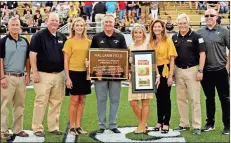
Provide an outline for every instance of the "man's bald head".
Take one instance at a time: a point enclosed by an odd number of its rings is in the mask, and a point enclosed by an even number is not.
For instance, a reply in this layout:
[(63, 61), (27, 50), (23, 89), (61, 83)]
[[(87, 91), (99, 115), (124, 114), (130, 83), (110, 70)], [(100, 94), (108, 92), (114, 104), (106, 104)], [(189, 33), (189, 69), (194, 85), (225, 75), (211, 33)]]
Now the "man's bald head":
[(207, 14), (211, 14), (218, 15), (217, 11), (214, 9), (207, 9), (205, 12), (205, 16)]
[(205, 11), (205, 21), (207, 26), (213, 28), (217, 23), (218, 14), (216, 10), (212, 9), (209, 9)]

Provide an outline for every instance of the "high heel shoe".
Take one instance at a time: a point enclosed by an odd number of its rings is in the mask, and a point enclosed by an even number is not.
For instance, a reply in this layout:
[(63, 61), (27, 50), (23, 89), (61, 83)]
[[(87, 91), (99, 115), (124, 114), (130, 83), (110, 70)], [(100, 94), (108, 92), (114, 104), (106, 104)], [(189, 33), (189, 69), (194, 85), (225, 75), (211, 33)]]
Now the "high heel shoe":
[(159, 127), (157, 127), (157, 126), (152, 129), (152, 131), (156, 131), (154, 132), (160, 131), (160, 129), (164, 126), (162, 125)]
[(141, 126), (139, 125), (135, 131), (134, 132), (134, 133), (139, 134), (145, 133), (144, 134), (147, 132), (146, 126)]
[(167, 129), (163, 129), (162, 127), (161, 132), (161, 133), (166, 134), (169, 132), (169, 125)]

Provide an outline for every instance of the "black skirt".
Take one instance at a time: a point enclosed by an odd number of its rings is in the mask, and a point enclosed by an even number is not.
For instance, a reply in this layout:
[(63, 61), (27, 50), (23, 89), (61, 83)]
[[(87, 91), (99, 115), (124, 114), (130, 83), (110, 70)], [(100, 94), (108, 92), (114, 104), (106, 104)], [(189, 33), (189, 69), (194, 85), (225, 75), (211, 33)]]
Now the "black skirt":
[(75, 95), (83, 95), (90, 94), (91, 92), (91, 82), (90, 80), (86, 80), (87, 76), (87, 72), (85, 71), (69, 71), (69, 75), (72, 82), (72, 87), (73, 85), (72, 89), (70, 89), (66, 88), (66, 95), (70, 95), (68, 94)]

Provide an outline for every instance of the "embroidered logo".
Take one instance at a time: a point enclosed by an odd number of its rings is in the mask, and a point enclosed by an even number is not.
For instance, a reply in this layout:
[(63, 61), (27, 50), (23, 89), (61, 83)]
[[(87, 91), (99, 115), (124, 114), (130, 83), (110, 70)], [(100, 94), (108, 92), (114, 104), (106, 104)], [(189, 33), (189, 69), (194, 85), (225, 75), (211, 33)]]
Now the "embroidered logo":
[(59, 40), (58, 39), (58, 43), (63, 43), (63, 41)]

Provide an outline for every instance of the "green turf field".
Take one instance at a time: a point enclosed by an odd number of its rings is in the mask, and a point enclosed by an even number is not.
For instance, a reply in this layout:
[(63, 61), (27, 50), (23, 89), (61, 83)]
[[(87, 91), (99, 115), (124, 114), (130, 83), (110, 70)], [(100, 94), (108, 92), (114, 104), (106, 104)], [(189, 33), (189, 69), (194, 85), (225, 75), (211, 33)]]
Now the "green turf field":
[[(192, 129), (189, 131), (182, 132), (181, 136), (184, 136), (187, 142), (229, 142), (229, 135), (222, 135), (221, 132), (223, 130), (223, 126), (221, 118), (222, 114), (219, 100), (217, 95), (216, 98), (216, 122), (215, 127), (217, 128), (213, 131), (204, 133), (203, 131), (201, 135), (192, 135)], [(82, 121), (82, 127), (89, 132), (89, 133), (98, 129), (98, 123), (97, 110), (95, 93), (93, 88), (92, 94), (87, 96), (86, 100), (85, 109)], [(118, 126), (137, 126), (138, 124), (136, 117), (134, 115), (127, 99), (128, 88), (124, 87), (121, 92), (121, 99), (118, 114), (118, 121), (117, 119)], [(24, 120), (24, 130), (31, 130), (31, 126), (33, 111), (34, 92), (33, 89), (28, 89), (26, 99), (25, 105)], [(171, 93), (172, 105), (172, 114), (170, 124), (170, 128), (177, 127), (179, 123), (179, 119), (176, 101), (176, 94), (174, 86)], [(66, 129), (68, 121), (68, 108), (69, 98), (65, 97), (63, 102), (61, 114), (60, 119), (60, 128), (63, 132)], [(155, 126), (157, 118), (156, 115), (156, 109), (155, 96), (154, 99), (150, 101), (151, 112), (148, 121), (148, 126)], [(55, 136), (47, 132), (47, 115), (44, 118), (43, 124), (45, 128), (46, 133), (45, 140), (47, 142), (61, 142), (63, 137), (64, 136)], [(201, 92), (202, 116), (203, 124), (204, 126), (206, 117), (205, 104), (205, 98), (202, 90)], [(78, 141), (81, 142), (92, 142), (95, 141), (87, 135), (80, 135)], [(128, 134), (127, 137), (133, 139), (139, 139), (143, 136), (137, 136), (132, 134)], [(11, 128), (12, 123), (11, 114), (9, 123)], [(108, 113), (107, 115), (107, 121), (108, 119)], [(144, 138), (148, 138), (145, 135)], [(190, 117), (191, 119), (191, 114)]]

